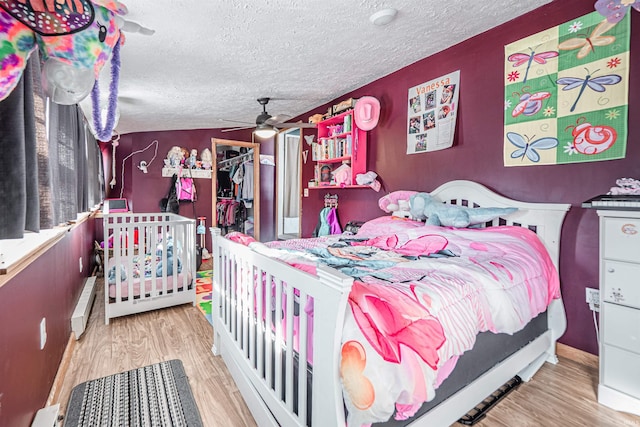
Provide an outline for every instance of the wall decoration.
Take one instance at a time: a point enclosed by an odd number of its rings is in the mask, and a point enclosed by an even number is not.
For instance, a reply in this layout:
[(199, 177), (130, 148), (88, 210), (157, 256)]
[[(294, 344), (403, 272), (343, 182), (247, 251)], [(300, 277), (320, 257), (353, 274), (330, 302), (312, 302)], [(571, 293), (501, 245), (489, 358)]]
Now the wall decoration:
[(407, 154), (413, 154), (444, 149), (451, 147), (453, 142), (457, 113), (458, 100), (460, 88), (460, 70), (416, 86), (409, 89), (408, 93), (407, 116), (408, 129), (407, 138)]
[(640, 11), (640, 0), (597, 0), (595, 4), (595, 10), (607, 18), (608, 21), (615, 23), (621, 21), (631, 6), (638, 11)]
[(625, 158), (626, 152), (629, 67), (630, 19), (626, 16), (613, 23), (596, 11), (553, 28), (541, 32), (505, 46), (504, 166), (519, 166), (587, 162)]

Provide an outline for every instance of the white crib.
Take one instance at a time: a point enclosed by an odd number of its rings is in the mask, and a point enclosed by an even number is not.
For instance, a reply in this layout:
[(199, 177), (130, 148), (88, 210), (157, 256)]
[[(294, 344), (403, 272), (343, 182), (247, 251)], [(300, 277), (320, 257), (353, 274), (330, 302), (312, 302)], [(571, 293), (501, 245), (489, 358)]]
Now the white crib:
[(111, 318), (163, 308), (186, 303), (195, 305), (196, 297), (195, 281), (196, 273), (196, 236), (195, 221), (172, 213), (117, 213), (104, 215), (104, 228), (105, 324), (109, 324)]

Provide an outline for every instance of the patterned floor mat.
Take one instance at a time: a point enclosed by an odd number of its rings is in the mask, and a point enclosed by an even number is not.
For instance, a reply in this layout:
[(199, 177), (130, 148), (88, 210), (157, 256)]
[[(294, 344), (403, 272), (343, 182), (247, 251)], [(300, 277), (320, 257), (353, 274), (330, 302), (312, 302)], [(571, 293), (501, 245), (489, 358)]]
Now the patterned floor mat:
[(205, 316), (209, 323), (213, 324), (211, 307), (212, 291), (212, 280), (213, 270), (203, 270), (201, 271), (197, 271), (196, 286), (196, 303), (200, 310)]

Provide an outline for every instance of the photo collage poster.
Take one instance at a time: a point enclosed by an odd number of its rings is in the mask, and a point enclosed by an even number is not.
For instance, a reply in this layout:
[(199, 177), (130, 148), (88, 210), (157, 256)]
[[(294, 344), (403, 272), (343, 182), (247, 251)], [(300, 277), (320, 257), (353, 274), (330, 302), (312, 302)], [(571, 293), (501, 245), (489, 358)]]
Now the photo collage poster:
[(445, 149), (451, 147), (453, 143), (456, 122), (460, 84), (460, 70), (410, 88), (408, 92), (408, 115), (407, 154), (414, 154)]
[(590, 162), (624, 158), (626, 154), (627, 134), (630, 32), (630, 18), (628, 13), (620, 22), (612, 23), (596, 11), (525, 38), (505, 46), (504, 141), (503, 157), (505, 166), (525, 166)]

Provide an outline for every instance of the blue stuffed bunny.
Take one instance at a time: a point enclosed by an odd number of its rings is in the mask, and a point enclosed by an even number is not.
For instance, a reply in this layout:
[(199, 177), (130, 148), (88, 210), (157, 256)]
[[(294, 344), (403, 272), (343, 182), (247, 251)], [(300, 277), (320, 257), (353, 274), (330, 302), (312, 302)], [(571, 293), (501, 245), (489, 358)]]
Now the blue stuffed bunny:
[(426, 225), (451, 226), (459, 228), (467, 227), (488, 222), (498, 217), (507, 215), (516, 211), (518, 208), (497, 208), (493, 207), (481, 208), (473, 208), (462, 206), (445, 204), (434, 199), (427, 193), (418, 193), (410, 197), (411, 213), (414, 219), (423, 220), (426, 218)]

